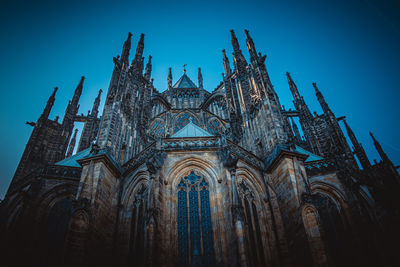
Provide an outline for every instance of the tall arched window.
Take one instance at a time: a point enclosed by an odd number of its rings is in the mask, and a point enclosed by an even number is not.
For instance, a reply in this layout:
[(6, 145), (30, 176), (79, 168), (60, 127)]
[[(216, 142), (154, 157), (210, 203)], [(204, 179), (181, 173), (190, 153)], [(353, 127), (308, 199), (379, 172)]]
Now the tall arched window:
[(46, 233), (43, 237), (43, 242), (41, 260), (41, 265), (46, 266), (55, 266), (60, 263), (63, 259), (63, 252), (65, 239), (68, 227), (72, 209), (72, 200), (68, 198), (55, 203), (50, 210), (47, 221)]
[(142, 266), (144, 262), (144, 225), (145, 205), (145, 201), (147, 193), (147, 188), (143, 183), (135, 193), (132, 212), (131, 225), (131, 229), (129, 249), (130, 254), (129, 261), (131, 264), (135, 264), (137, 266)]
[(239, 184), (239, 190), (241, 197), (242, 204), (244, 211), (245, 219), (247, 227), (247, 240), (248, 242), (251, 265), (254, 266), (266, 266), (265, 260), (264, 249), (261, 232), (259, 218), (255, 201), (254, 193), (250, 189), (242, 179)]
[(210, 209), (209, 192), (209, 184), (204, 178), (195, 174), (193, 170), (189, 175), (181, 179), (177, 187), (178, 193), (178, 251), (179, 261), (181, 266), (215, 266), (215, 254), (213, 244), (213, 234)]

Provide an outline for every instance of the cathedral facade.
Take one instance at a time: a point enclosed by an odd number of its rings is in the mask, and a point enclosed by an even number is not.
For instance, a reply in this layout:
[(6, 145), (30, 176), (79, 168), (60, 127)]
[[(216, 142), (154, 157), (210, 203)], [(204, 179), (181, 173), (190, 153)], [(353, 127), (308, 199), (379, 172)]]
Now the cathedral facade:
[[(87, 115), (77, 113), (85, 77), (81, 78), (61, 122), (48, 118), (56, 96), (56, 87), (37, 122), (28, 122), (33, 130), (5, 198), (0, 205), (0, 242), (3, 261), (14, 267), (27, 262), (34, 266), (378, 266), (390, 266), (396, 259), (395, 242), (398, 237), (400, 177), (397, 170), (372, 134), (372, 139), (382, 159), (372, 165), (344, 117), (336, 117), (314, 82), (314, 90), (324, 113), (312, 114), (291, 76), (287, 73), (289, 87), (294, 99), (295, 110), (286, 110), (281, 104), (269, 77), (265, 62), (266, 56), (257, 52), (249, 31), (245, 31), (249, 60), (243, 55), (233, 29), (231, 33), (233, 69), (226, 52), (222, 51), (224, 73), (221, 82), (212, 92), (205, 90), (200, 67), (196, 85), (185, 72), (174, 84), (170, 68), (167, 89), (161, 92), (153, 86), (151, 55), (145, 65), (143, 55), (145, 36), (141, 34), (133, 59), (130, 64), (131, 32), (124, 44), (121, 55), (113, 58), (114, 66), (101, 117), (99, 111), (101, 89)], [(78, 144), (74, 122), (84, 122), (84, 127)]]

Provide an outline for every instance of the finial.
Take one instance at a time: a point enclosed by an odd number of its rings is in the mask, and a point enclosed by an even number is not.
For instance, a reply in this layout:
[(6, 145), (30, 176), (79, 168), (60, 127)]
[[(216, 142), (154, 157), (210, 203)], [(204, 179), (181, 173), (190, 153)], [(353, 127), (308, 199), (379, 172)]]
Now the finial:
[(186, 68), (187, 64), (185, 64), (183, 65), (184, 73), (186, 73)]
[(313, 86), (316, 92), (316, 93), (320, 92), (316, 84), (317, 83), (312, 83)]

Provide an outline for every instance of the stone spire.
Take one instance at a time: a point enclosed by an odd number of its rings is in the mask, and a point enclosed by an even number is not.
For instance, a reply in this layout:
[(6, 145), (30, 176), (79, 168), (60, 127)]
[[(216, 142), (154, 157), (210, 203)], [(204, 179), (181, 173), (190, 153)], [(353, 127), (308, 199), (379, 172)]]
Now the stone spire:
[(136, 51), (135, 58), (142, 58), (143, 54), (144, 46), (144, 36), (143, 32), (140, 36), (140, 39), (137, 46)]
[(52, 94), (51, 95), (48, 100), (44, 110), (40, 118), (46, 119), (48, 118), (55, 101), (55, 96), (58, 89), (58, 87), (55, 87)]
[(71, 127), (71, 123), (73, 128), (74, 117), (75, 117), (78, 111), (79, 107), (79, 100), (82, 93), (83, 85), (85, 77), (83, 75), (77, 87), (74, 92), (74, 95), (72, 99), (69, 103), (66, 110), (65, 115), (63, 119), (63, 126), (66, 127), (66, 126)]
[(373, 140), (374, 144), (375, 147), (384, 163), (387, 163), (392, 164), (392, 163), (386, 154), (383, 150), (379, 142), (377, 141), (372, 133), (373, 132), (369, 132), (370, 135)]
[(98, 111), (99, 113), (98, 109), (100, 104), (101, 95), (102, 91), (102, 89), (100, 89), (98, 95), (95, 100), (92, 108), (91, 114), (93, 117), (97, 117), (98, 115)]
[(203, 88), (203, 79), (201, 71), (201, 69), (199, 66), (198, 71), (198, 84), (199, 88)]
[(225, 49), (222, 50), (223, 56), (223, 63), (225, 72), (225, 76), (229, 76), (233, 73), (232, 72), (229, 61), (228, 56), (227, 58)]
[(173, 80), (172, 75), (172, 68), (169, 68), (168, 79), (168, 89), (172, 88), (172, 78)]
[(256, 51), (254, 43), (250, 35), (248, 30), (245, 30), (246, 38), (246, 42), (247, 46), (250, 56), (250, 61), (253, 62), (257, 61), (258, 59), (257, 51)]
[(73, 98), (71, 102), (74, 107), (77, 107), (78, 105), (79, 100), (82, 93), (83, 87), (83, 85), (85, 78), (86, 77), (82, 76), (80, 81), (76, 89), (75, 90)]
[(153, 56), (149, 55), (148, 62), (146, 65), (145, 72), (145, 76), (144, 74), (145, 80), (146, 78), (149, 82), (150, 81), (152, 68), (152, 62), (151, 64), (152, 57)]
[(316, 84), (317, 83), (312, 83), (313, 86), (315, 90), (317, 98), (325, 114), (329, 116), (333, 115), (333, 113), (329, 107), (322, 94), (318, 88)]
[(359, 160), (363, 168), (363, 169), (367, 169), (371, 167), (371, 165), (365, 152), (362, 146), (358, 141), (354, 133), (347, 123), (345, 119), (343, 121), (348, 135), (354, 147), (354, 152)]
[(231, 34), (231, 40), (234, 51), (235, 52), (240, 51), (240, 49), (238, 41), (236, 36), (234, 32), (234, 30), (230, 30)]
[(78, 129), (75, 129), (74, 135), (73, 136), (71, 140), (69, 145), (67, 154), (66, 155), (67, 158), (71, 156), (72, 156), (75, 146), (76, 142), (76, 140)]
[(144, 62), (143, 54), (144, 46), (144, 34), (142, 33), (140, 37), (140, 39), (137, 45), (135, 57), (134, 58), (131, 65), (131, 69), (133, 70), (134, 74), (138, 75), (140, 74), (141, 76), (143, 72)]
[(289, 72), (286, 72), (286, 74), (289, 86), (290, 89), (294, 99), (297, 100), (301, 99), (301, 97), (299, 93), (296, 85), (292, 79)]
[(295, 122), (292, 117), (290, 117), (292, 125), (292, 127), (294, 134), (295, 141), (299, 144), (300, 144), (302, 140), (301, 137), (299, 130)]
[(121, 56), (121, 62), (125, 62), (127, 65), (129, 61), (129, 55), (131, 47), (131, 40), (132, 34), (130, 31), (128, 34), (128, 37), (124, 44)]

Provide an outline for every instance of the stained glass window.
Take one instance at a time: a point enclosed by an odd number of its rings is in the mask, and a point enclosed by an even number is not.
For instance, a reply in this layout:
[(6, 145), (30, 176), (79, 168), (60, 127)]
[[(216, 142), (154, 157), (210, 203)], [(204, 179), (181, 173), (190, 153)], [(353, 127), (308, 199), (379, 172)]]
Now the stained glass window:
[(223, 132), (223, 127), (219, 121), (215, 119), (208, 123), (208, 131), (213, 134), (216, 135), (221, 135)]
[(196, 120), (193, 115), (186, 113), (184, 113), (177, 118), (175, 126), (175, 132), (181, 129), (189, 123), (189, 121), (191, 121), (196, 124)]
[(151, 127), (151, 133), (156, 136), (160, 137), (164, 136), (165, 129), (163, 121), (158, 119), (154, 122), (153, 123)]
[(183, 178), (177, 186), (178, 192), (178, 251), (179, 261), (181, 266), (215, 266), (215, 254), (213, 244), (213, 235), (211, 217), (209, 195), (209, 184), (205, 179), (197, 175), (192, 171), (189, 175)]

